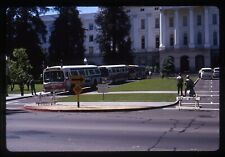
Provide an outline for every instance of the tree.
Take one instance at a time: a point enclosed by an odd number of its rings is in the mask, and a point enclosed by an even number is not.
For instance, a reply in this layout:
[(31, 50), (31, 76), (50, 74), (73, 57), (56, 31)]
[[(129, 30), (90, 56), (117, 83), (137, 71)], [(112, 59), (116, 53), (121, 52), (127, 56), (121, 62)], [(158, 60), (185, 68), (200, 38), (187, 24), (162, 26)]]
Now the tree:
[(44, 14), (48, 9), (44, 7), (11, 7), (6, 9), (6, 41), (7, 55), (11, 57), (14, 49), (22, 47), (26, 49), (27, 54), (31, 64), (33, 68), (31, 72), (34, 76), (35, 78), (39, 77), (39, 76), (42, 71), (42, 69), (40, 65), (42, 62), (44, 58), (44, 56), (41, 49), (41, 43), (46, 41), (45, 40), (45, 34), (47, 33), (46, 28), (43, 22), (40, 18), (40, 14)]
[(54, 9), (59, 12), (59, 16), (55, 21), (53, 27), (54, 28), (51, 34), (50, 39), (49, 57), (49, 61), (52, 65), (56, 64), (57, 65), (61, 64), (61, 60), (64, 64), (83, 64), (84, 54), (85, 49), (84, 48), (83, 44), (84, 40), (84, 29), (82, 28), (82, 24), (80, 18), (78, 17), (79, 13), (76, 7), (58, 7)]
[(13, 80), (13, 82), (18, 82), (22, 81), (25, 82), (29, 76), (30, 70), (31, 72), (32, 67), (29, 60), (28, 56), (26, 52), (26, 49), (22, 48), (18, 48), (20, 49), (14, 49), (13, 54), (9, 61), (9, 75), (11, 80)]
[(129, 35), (130, 27), (131, 27), (130, 23), (129, 18), (125, 12), (123, 11), (123, 7), (101, 7), (99, 12), (96, 17), (95, 21), (98, 26), (98, 34), (96, 39), (99, 44), (100, 49), (103, 54), (105, 64), (132, 64), (133, 62), (133, 58), (131, 52), (131, 41)]
[(165, 58), (163, 62), (162, 72), (168, 76), (169, 76), (175, 72), (174, 60), (173, 57), (169, 56), (170, 57)]

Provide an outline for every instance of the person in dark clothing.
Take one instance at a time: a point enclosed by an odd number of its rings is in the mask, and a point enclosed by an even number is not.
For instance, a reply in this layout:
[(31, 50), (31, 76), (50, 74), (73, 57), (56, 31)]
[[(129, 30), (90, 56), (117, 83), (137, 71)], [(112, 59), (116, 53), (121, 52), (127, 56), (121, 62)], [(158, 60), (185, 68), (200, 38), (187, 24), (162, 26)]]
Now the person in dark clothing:
[(192, 79), (190, 79), (189, 75), (186, 76), (185, 85), (186, 85), (185, 92), (185, 97), (187, 94), (188, 89), (190, 91), (189, 96), (193, 96), (191, 97), (195, 96), (194, 85), (194, 83)]
[(30, 81), (30, 84), (32, 95), (35, 94), (36, 95), (35, 83), (33, 77), (32, 77)]
[(24, 81), (21, 79), (19, 83), (20, 93), (21, 91), (21, 96), (25, 95), (24, 94)]
[(176, 79), (177, 79), (177, 85), (178, 95), (181, 94), (179, 95), (183, 96), (183, 79), (181, 75), (181, 73), (179, 73), (179, 74)]

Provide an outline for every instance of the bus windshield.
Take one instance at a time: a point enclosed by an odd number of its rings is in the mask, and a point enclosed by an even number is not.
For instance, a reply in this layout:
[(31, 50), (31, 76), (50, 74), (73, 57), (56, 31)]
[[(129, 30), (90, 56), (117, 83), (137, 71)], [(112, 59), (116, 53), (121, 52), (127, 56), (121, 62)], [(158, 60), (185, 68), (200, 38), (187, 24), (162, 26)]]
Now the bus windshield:
[(44, 82), (63, 82), (64, 80), (64, 76), (63, 71), (48, 71), (44, 73)]

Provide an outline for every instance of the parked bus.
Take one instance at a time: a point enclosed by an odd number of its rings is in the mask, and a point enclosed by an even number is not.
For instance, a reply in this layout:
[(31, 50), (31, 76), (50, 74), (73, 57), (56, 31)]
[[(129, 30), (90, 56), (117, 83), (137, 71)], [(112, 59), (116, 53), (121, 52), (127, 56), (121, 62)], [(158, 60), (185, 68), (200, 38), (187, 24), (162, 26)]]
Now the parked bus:
[(43, 72), (43, 87), (45, 92), (49, 92), (56, 91), (56, 92), (63, 91), (71, 91), (73, 86), (71, 81), (71, 77), (80, 75), (84, 77), (85, 78), (85, 82), (81, 85), (84, 87), (89, 87), (96, 88), (96, 85), (101, 82), (101, 75), (100, 71), (97, 66), (93, 65), (73, 65), (69, 66), (57, 66), (47, 67)]
[(130, 65), (126, 66), (128, 67), (128, 78), (131, 79), (135, 79), (133, 80), (138, 79), (142, 79), (146, 78), (146, 68), (144, 66), (134, 65)]
[(128, 80), (128, 69), (126, 65), (120, 64), (122, 65), (105, 65), (99, 66), (99, 68), (101, 72), (102, 79), (106, 81), (108, 83), (112, 83), (123, 82)]

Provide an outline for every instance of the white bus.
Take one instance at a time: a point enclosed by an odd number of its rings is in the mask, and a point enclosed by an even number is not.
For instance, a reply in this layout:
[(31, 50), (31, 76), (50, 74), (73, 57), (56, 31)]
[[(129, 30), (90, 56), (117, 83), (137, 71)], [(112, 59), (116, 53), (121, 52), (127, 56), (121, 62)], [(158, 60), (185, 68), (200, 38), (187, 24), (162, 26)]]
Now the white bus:
[(43, 87), (45, 92), (49, 92), (56, 91), (54, 92), (65, 91), (71, 91), (73, 86), (71, 81), (71, 77), (74, 76), (82, 75), (85, 79), (85, 82), (81, 85), (84, 87), (89, 87), (96, 88), (96, 85), (101, 82), (101, 75), (100, 71), (96, 65), (72, 65), (70, 66), (57, 66), (47, 67), (43, 72)]
[(128, 69), (126, 65), (122, 64), (120, 65), (105, 65), (99, 66), (100, 72), (101, 70), (101, 75), (103, 80), (106, 80), (106, 82), (111, 83), (123, 82), (128, 80)]

